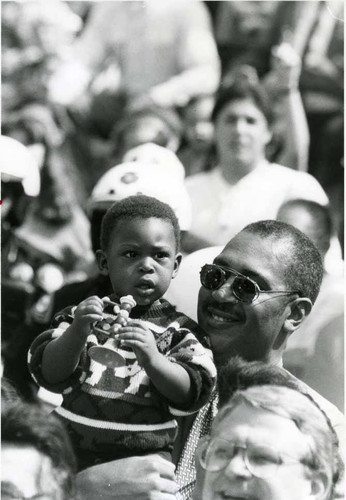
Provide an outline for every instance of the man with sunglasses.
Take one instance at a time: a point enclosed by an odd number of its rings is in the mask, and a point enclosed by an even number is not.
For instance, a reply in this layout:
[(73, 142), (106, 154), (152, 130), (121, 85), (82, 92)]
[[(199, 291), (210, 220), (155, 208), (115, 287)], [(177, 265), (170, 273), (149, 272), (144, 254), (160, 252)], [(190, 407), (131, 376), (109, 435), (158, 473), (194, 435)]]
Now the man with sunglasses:
[[(198, 322), (207, 333), (218, 370), (228, 362), (231, 357), (238, 355), (248, 361), (258, 360), (276, 366), (282, 366), (282, 357), (288, 337), (297, 329), (309, 314), (318, 295), (323, 273), (322, 261), (318, 251), (309, 238), (292, 226), (278, 221), (270, 220), (253, 223), (247, 226), (231, 239), (212, 264), (203, 265), (200, 273), (201, 285), (198, 300)], [(176, 476), (180, 487), (179, 500), (189, 498), (193, 490), (195, 471), (192, 466), (198, 438), (209, 433), (212, 421), (218, 410), (218, 396), (215, 394), (208, 407), (203, 407), (187, 432), (186, 428), (189, 424), (185, 420), (181, 426), (182, 441), (177, 443), (176, 449), (178, 453), (182, 450), (176, 471)], [(343, 416), (336, 407), (310, 388), (289, 374), (300, 386), (302, 391), (309, 393), (329, 417), (342, 445), (341, 453), (344, 458), (345, 422)], [(340, 498), (343, 498), (343, 484), (340, 488)]]
[[(318, 294), (323, 271), (320, 253), (305, 235), (288, 224), (276, 221), (261, 221), (248, 225), (232, 239), (215, 259), (213, 265), (203, 266), (201, 273), (202, 286), (199, 293), (198, 306), (198, 322), (208, 334), (216, 365), (220, 367), (232, 357), (238, 355), (249, 361), (254, 360), (263, 361), (271, 365), (282, 366), (282, 355), (288, 338), (300, 325), (308, 315)], [(175, 444), (173, 460), (177, 463), (175, 477), (179, 485), (179, 492), (174, 496), (171, 471), (152, 457), (146, 462), (147, 480), (140, 486), (145, 457), (133, 458), (128, 462), (104, 464), (80, 473), (78, 478), (85, 500), (126, 498), (125, 491), (130, 499), (147, 499), (155, 497), (147, 488), (149, 479), (160, 489), (159, 498), (185, 500), (191, 498), (195, 483), (196, 474), (194, 465), (196, 448), (199, 438), (210, 433), (212, 422), (218, 411), (218, 396), (215, 392), (210, 401), (196, 416), (186, 417), (179, 422), (179, 434)], [(310, 394), (328, 415), (341, 441), (346, 435), (343, 416), (339, 410), (313, 390), (302, 384), (302, 390)], [(131, 476), (132, 483), (124, 486), (124, 479)], [(343, 498), (342, 492), (338, 498)]]

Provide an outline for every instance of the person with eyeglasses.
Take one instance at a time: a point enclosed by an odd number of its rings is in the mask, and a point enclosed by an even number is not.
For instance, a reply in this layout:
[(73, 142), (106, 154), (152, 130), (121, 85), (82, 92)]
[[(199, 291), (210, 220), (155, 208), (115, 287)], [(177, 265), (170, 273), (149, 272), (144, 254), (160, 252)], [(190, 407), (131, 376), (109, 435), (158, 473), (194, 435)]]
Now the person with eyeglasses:
[(237, 391), (226, 405), (221, 408), (213, 423), (210, 435), (204, 437), (200, 440), (196, 455), (198, 475), (197, 486), (193, 496), (194, 500), (250, 499), (255, 500), (325, 500), (333, 498), (334, 484), (341, 472), (337, 439), (328, 419), (312, 399), (298, 391), (288, 387), (277, 385), (259, 385)]
[[(318, 294), (323, 272), (320, 254), (309, 238), (289, 224), (273, 220), (256, 222), (247, 226), (233, 237), (215, 259), (202, 272), (202, 283), (198, 299), (198, 322), (207, 334), (218, 372), (231, 358), (237, 355), (248, 361), (257, 360), (272, 366), (282, 366), (282, 357), (288, 337), (300, 326), (309, 314)], [(78, 474), (77, 482), (86, 500), (125, 498), (130, 490), (133, 494), (131, 498), (149, 499), (151, 492), (146, 489), (148, 482), (139, 483), (144, 468), (150, 472), (149, 478), (157, 483), (163, 480), (162, 466), (152, 460), (144, 464), (142, 457), (133, 457), (131, 461), (103, 464)], [(176, 465), (175, 478), (180, 487), (176, 496), (176, 500), (190, 500), (196, 482), (195, 454), (199, 438), (210, 433), (212, 423), (218, 412), (218, 394), (216, 390), (209, 401), (196, 415), (179, 419), (179, 432), (173, 448), (173, 461)], [(331, 403), (287, 372), (287, 376), (313, 397), (328, 416), (339, 438), (342, 458), (344, 462), (346, 429), (344, 415)], [(334, 498), (344, 498), (344, 485), (341, 479), (336, 486)], [(131, 476), (136, 479), (130, 484), (124, 484), (124, 478)], [(165, 499), (171, 498), (167, 491)]]

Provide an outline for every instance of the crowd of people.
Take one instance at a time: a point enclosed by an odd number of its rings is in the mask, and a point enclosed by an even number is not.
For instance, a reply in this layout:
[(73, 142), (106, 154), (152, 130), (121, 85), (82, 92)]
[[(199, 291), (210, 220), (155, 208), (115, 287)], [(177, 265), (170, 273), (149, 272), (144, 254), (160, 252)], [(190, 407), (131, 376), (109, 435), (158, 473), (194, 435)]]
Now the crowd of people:
[(272, 500), (331, 500), (345, 497), (346, 423), (344, 414), (343, 301), (343, 3), (338, 1), (230, 1), (172, 0), (68, 2), (35, 0), (28, 2), (2, 1), (1, 231), (2, 345), (2, 498), (95, 499), (221, 500), (229, 498)]

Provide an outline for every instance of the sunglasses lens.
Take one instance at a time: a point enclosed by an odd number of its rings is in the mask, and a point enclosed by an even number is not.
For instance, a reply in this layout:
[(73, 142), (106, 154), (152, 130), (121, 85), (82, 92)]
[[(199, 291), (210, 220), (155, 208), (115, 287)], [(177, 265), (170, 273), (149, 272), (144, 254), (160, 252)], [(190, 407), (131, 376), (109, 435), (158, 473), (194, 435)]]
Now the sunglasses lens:
[(239, 300), (243, 302), (250, 303), (256, 298), (257, 292), (255, 285), (252, 281), (245, 277), (241, 277), (237, 276), (234, 280), (233, 285), (233, 290), (234, 294)]
[(222, 270), (217, 267), (213, 265), (206, 265), (201, 268), (200, 276), (201, 282), (204, 287), (210, 290), (215, 290), (219, 288), (222, 284), (224, 280), (224, 274)]

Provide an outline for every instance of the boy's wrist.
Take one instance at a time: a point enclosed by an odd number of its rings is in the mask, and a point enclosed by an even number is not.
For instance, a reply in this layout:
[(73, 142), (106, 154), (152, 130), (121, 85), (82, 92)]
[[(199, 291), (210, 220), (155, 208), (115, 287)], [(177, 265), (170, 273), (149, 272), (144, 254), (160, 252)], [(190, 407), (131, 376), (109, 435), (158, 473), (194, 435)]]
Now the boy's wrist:
[(85, 341), (91, 330), (91, 325), (87, 324), (88, 325), (82, 325), (78, 322), (74, 321), (73, 322), (70, 327), (70, 334), (71, 334), (77, 339)]
[(157, 351), (151, 355), (143, 365), (143, 367), (149, 377), (150, 378), (155, 375), (161, 373), (162, 361), (166, 362), (167, 358), (162, 354), (158, 351)]

